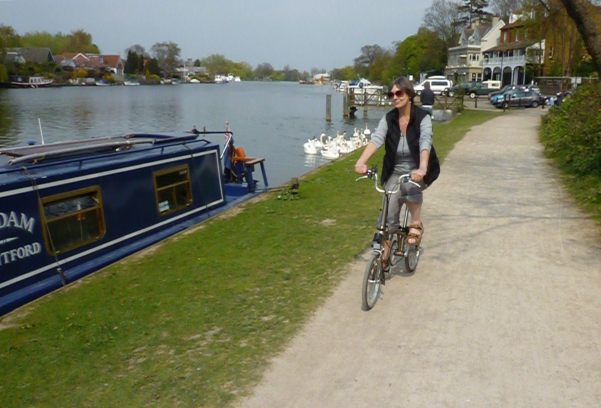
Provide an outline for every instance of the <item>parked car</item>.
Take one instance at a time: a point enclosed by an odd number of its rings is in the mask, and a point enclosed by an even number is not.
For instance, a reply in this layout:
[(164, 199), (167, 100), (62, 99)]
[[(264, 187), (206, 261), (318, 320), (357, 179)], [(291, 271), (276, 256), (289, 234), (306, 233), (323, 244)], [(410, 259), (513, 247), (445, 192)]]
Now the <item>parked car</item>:
[(483, 95), (487, 95), (498, 90), (498, 88), (491, 87), (489, 82), (484, 83), (480, 82), (472, 82), (470, 83), (463, 83), (453, 86), (449, 92), (449, 96), (452, 96), (458, 93), (462, 93), (468, 96), (473, 99), (477, 96)]
[(510, 90), (501, 95), (496, 96), (495, 102), (493, 104), (497, 107), (507, 108), (510, 107), (531, 107), (535, 108), (541, 104), (542, 97), (538, 92), (531, 90), (516, 89), (514, 90)]
[(428, 78), (418, 85), (415, 86), (414, 89), (417, 95), (420, 95), (424, 88), (425, 83), (428, 82), (430, 85), (430, 89), (436, 94), (442, 95), (443, 94), (448, 94), (453, 85), (452, 81), (449, 80), (444, 77), (440, 76), (434, 76)]
[(493, 98), (498, 97), (496, 96), (501, 95), (508, 91), (518, 89), (524, 89), (524, 87), (520, 85), (507, 85), (496, 91), (492, 92), (489, 94), (489, 98), (490, 102), (494, 104), (493, 102)]

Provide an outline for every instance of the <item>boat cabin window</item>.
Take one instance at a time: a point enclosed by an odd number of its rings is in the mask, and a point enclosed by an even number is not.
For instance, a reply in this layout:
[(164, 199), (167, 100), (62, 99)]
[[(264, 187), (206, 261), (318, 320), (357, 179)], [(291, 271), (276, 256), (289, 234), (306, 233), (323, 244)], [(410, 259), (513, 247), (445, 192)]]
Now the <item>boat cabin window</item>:
[(181, 209), (190, 206), (192, 202), (190, 175), (188, 165), (184, 165), (159, 171), (154, 173), (155, 187), (158, 211), (160, 215), (165, 215)]
[(92, 187), (67, 193), (44, 197), (41, 200), (44, 228), (44, 235), (48, 251), (54, 255), (63, 253), (101, 239), (105, 234), (106, 230), (101, 195), (99, 187)]

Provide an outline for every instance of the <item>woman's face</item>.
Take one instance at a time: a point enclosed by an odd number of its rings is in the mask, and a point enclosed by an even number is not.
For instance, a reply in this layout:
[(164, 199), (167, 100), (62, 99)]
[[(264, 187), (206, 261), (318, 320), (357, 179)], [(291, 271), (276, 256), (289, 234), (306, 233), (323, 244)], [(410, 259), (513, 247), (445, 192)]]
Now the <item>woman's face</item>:
[(410, 98), (409, 100), (409, 95), (404, 91), (400, 89), (395, 85), (394, 87), (393, 85), (391, 92), (390, 92), (393, 105), (395, 108), (400, 109), (405, 107), (409, 104)]

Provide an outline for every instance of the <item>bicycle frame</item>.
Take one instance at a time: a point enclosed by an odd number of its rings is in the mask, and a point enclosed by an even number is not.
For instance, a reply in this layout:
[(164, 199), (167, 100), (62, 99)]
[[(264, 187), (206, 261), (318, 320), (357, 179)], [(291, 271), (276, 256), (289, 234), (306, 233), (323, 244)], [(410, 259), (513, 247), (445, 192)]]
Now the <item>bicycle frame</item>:
[[(377, 230), (372, 243), (372, 254), (364, 273), (362, 289), (362, 310), (369, 310), (376, 304), (381, 288), (385, 283), (392, 266), (398, 262), (400, 255), (405, 261), (406, 272), (414, 272), (420, 255), (421, 248), (407, 244), (409, 214), (408, 207), (404, 204), (404, 211), (396, 239), (390, 233), (390, 227), (388, 223), (388, 214), (391, 196), (400, 190), (401, 183), (413, 183), (421, 189), (419, 184), (412, 181), (409, 174), (405, 174), (399, 177), (399, 181), (392, 190), (386, 190), (378, 187), (377, 168), (368, 169), (367, 175), (355, 179), (375, 178), (375, 187), (377, 191), (383, 193), (382, 205), (380, 219), (377, 226)], [(388, 248), (388, 254), (384, 253)]]
[[(410, 183), (415, 185), (421, 189), (421, 186), (417, 183), (411, 180), (410, 174), (404, 174), (399, 177), (399, 180), (394, 189), (390, 190), (386, 190), (378, 187), (378, 177), (376, 167), (368, 170), (367, 174), (356, 179), (356, 181), (366, 178), (373, 178), (375, 181), (375, 188), (378, 192), (383, 193), (382, 207), (381, 212), (381, 219), (374, 237), (374, 242), (372, 245), (374, 252), (382, 253), (384, 249), (382, 245), (385, 241), (390, 240), (389, 226), (387, 222), (389, 206), (391, 196), (400, 190), (401, 183)], [(406, 236), (408, 233), (408, 227), (409, 213), (406, 206), (405, 209), (398, 233)]]

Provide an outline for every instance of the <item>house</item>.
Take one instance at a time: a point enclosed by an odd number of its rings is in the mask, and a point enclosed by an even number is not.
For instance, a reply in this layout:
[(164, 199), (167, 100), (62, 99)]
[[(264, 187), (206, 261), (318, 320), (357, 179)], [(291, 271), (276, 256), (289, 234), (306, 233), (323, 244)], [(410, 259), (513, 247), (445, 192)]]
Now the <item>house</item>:
[(119, 55), (107, 55), (106, 54), (99, 56), (101, 57), (104, 68), (112, 73), (116, 76), (123, 76), (124, 70), (124, 62)]
[(60, 56), (57, 56), (57, 63), (64, 69), (68, 69), (83, 68), (89, 71), (101, 73), (102, 72), (112, 73), (116, 76), (123, 77), (124, 63), (119, 55), (90, 54), (82, 53), (65, 53)]
[(483, 66), (484, 70), (484, 79), (500, 80), (503, 85), (511, 84), (518, 85), (522, 85), (531, 82), (535, 75), (539, 74), (540, 68), (544, 61), (545, 39), (534, 38), (530, 33), (523, 19), (515, 15), (511, 15), (509, 24), (505, 25), (501, 28), (500, 42), (498, 46), (488, 49), (483, 52), (484, 56)]
[(445, 76), (457, 83), (479, 81), (491, 78), (485, 75), (483, 64), (483, 51), (498, 46), (501, 34), (501, 29), (505, 24), (499, 17), (493, 17), (491, 21), (484, 23), (477, 21), (473, 22), (470, 26), (463, 29), (460, 36), (459, 45), (448, 49), (448, 61), (445, 70)]
[(8, 48), (7, 51), (7, 62), (23, 63), (30, 62), (30, 63), (41, 64), (55, 63), (55, 60), (50, 48)]

